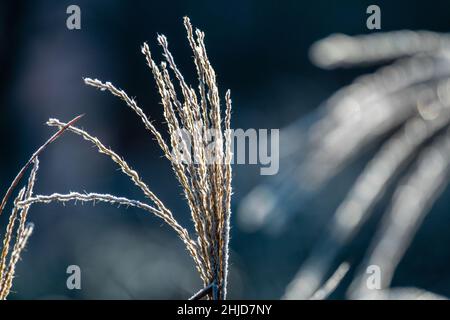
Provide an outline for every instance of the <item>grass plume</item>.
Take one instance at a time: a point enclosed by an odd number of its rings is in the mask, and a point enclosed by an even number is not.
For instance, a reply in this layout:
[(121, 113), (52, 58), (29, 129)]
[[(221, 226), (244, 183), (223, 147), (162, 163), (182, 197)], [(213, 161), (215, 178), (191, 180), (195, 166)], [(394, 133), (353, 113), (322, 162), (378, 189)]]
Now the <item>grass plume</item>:
[[(232, 177), (231, 166), (232, 153), (231, 148), (231, 97), (229, 89), (225, 95), (225, 111), (223, 111), (215, 72), (209, 61), (204, 44), (205, 34), (198, 29), (194, 31), (189, 19), (185, 16), (184, 23), (189, 43), (192, 49), (199, 82), (197, 91), (187, 84), (170, 51), (166, 37), (160, 34), (157, 39), (162, 49), (165, 60), (158, 65), (154, 60), (147, 42), (142, 45), (142, 52), (155, 79), (162, 104), (170, 140), (168, 144), (134, 99), (130, 98), (126, 92), (118, 88), (111, 83), (89, 78), (84, 79), (85, 84), (110, 93), (124, 101), (136, 114), (156, 140), (164, 155), (170, 162), (189, 206), (197, 238), (192, 238), (188, 231), (179, 224), (172, 213), (142, 179), (136, 171), (132, 169), (124, 159), (89, 133), (68, 123), (64, 123), (56, 119), (50, 119), (47, 124), (61, 129), (65, 128), (94, 144), (99, 152), (110, 157), (143, 193), (151, 204), (112, 195), (93, 193), (82, 194), (78, 193), (42, 195), (20, 199), (19, 206), (25, 207), (35, 203), (40, 203), (75, 201), (105, 202), (141, 208), (164, 220), (175, 231), (185, 244), (188, 252), (192, 257), (210, 299), (225, 299), (227, 294), (228, 256), (232, 189), (231, 184)], [(182, 96), (178, 95), (177, 86)]]

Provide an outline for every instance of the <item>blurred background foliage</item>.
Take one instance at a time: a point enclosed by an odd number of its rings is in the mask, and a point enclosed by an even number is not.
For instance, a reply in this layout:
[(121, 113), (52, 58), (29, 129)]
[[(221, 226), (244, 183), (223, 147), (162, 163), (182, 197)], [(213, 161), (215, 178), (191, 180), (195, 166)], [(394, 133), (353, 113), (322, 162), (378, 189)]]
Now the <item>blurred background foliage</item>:
[[(178, 1), (17, 1), (0, 2), (0, 190), (5, 190), (24, 161), (53, 131), (43, 124), (51, 116), (67, 121), (80, 113), (87, 113), (80, 124), (126, 158), (174, 213), (183, 226), (190, 223), (189, 213), (168, 162), (161, 158), (160, 150), (133, 113), (117, 99), (83, 86), (82, 77), (88, 76), (110, 81), (134, 96), (150, 117), (162, 128), (162, 109), (153, 79), (140, 52), (140, 45), (146, 40), (157, 57), (156, 33), (165, 34), (179, 66), (192, 84), (197, 79), (181, 18), (187, 14), (195, 26), (205, 31), (208, 54), (216, 70), (222, 95), (228, 87), (232, 90), (234, 109), (232, 126), (236, 128), (281, 128), (306, 115), (339, 88), (350, 83), (359, 74), (370, 72), (371, 68), (325, 71), (311, 65), (307, 50), (313, 42), (336, 32), (352, 35), (366, 33), (366, 11), (369, 1)], [(74, 298), (86, 299), (133, 298), (186, 298), (201, 286), (188, 254), (174, 233), (158, 219), (134, 209), (116, 208), (100, 204), (95, 207), (53, 204), (32, 206), (30, 219), (37, 226), (18, 268), (11, 298), (17, 299)], [(282, 233), (250, 232), (239, 226), (235, 215), (232, 222), (230, 298), (279, 298), (321, 234), (324, 224), (334, 211), (371, 155), (370, 150), (334, 178), (308, 205), (303, 207)], [(82, 190), (112, 193), (140, 199), (139, 191), (119, 173), (109, 159), (96, 153), (89, 143), (67, 134), (42, 155), (36, 191), (41, 194)], [(449, 203), (447, 189), (433, 207), (396, 272), (393, 284), (420, 287), (446, 296), (450, 295)], [(447, 32), (450, 26), (448, 1), (376, 1), (381, 8), (382, 31), (405, 29)], [(374, 216), (341, 256), (355, 264), (362, 258), (380, 215), (386, 208), (388, 198), (377, 205)], [(256, 165), (239, 165), (234, 168), (234, 209), (248, 191), (261, 180)], [(79, 4), (82, 14), (82, 30), (72, 32), (66, 28), (66, 8), (71, 4)], [(82, 272), (82, 290), (69, 291), (66, 287), (66, 267), (73, 264), (80, 265)], [(332, 298), (343, 298), (344, 291), (338, 289)], [(2, 215), (0, 222), (4, 227), (7, 215)]]

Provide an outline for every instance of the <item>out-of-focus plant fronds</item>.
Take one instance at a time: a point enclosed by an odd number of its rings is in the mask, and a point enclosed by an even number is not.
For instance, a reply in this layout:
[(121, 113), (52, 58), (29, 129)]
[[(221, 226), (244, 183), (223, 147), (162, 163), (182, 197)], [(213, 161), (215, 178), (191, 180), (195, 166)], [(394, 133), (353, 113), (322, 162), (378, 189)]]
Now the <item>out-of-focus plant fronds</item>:
[(367, 35), (353, 36), (348, 36), (344, 34), (334, 34), (321, 41), (314, 44), (311, 49), (311, 60), (317, 65), (323, 68), (345, 67), (362, 64), (366, 65), (418, 54), (428, 52), (435, 52), (441, 50), (448, 50), (450, 47), (450, 37), (445, 34), (440, 34), (428, 31), (419, 31), (403, 30), (384, 33), (378, 33)]
[[(350, 267), (349, 263), (343, 262), (338, 268), (319, 290), (314, 293), (310, 299), (311, 300), (322, 300), (327, 299), (329, 295), (333, 293), (338, 286), (346, 275)], [(285, 298), (289, 299), (290, 295), (296, 296), (295, 295), (296, 288), (294, 287), (287, 291)]]
[(331, 97), (312, 115), (293, 124), (282, 130), (280, 142), (281, 157), (280, 162), (280, 172), (277, 176), (269, 178), (250, 192), (248, 196), (242, 200), (238, 214), (241, 222), (249, 229), (256, 229), (268, 226), (280, 226), (294, 214), (328, 181), (355, 157), (359, 155), (368, 144), (378, 140), (388, 132), (415, 116), (433, 117), (436, 111), (433, 107), (439, 105), (441, 97), (447, 99), (443, 80), (450, 75), (450, 56), (442, 54), (407, 58), (377, 71), (373, 74), (356, 79), (353, 84), (340, 90)]
[(410, 174), (401, 181), (393, 198), (391, 207), (384, 216), (366, 260), (361, 267), (362, 272), (356, 278), (351, 289), (351, 294), (362, 295), (367, 291), (365, 271), (369, 265), (377, 265), (382, 271), (381, 288), (389, 288), (393, 276), (398, 264), (411, 242), (413, 237), (423, 220), (430, 207), (446, 185), (450, 177), (450, 130), (441, 137), (436, 138), (432, 145), (421, 153), (415, 167)]
[[(380, 265), (384, 275), (382, 289), (388, 289), (393, 274), (398, 263), (420, 224), (439, 192), (448, 183), (448, 146), (447, 137), (435, 138), (450, 125), (450, 39), (448, 35), (429, 32), (398, 31), (359, 36), (333, 35), (312, 45), (311, 58), (318, 65), (325, 68), (346, 67), (354, 65), (385, 63), (394, 59), (392, 64), (383, 67), (371, 74), (359, 77), (350, 85), (336, 92), (311, 115), (299, 120), (282, 130), (280, 172), (279, 176), (268, 178), (255, 188), (242, 200), (238, 213), (242, 226), (252, 230), (282, 231), (287, 222), (338, 173), (357, 157), (363, 154), (368, 146), (381, 143), (380, 149), (367, 164), (340, 205), (320, 238), (288, 288), (284, 297), (304, 299), (310, 298), (323, 284), (339, 253), (353, 238), (370, 216), (374, 206), (397, 177), (405, 175), (405, 180), (398, 186), (392, 201), (391, 209), (386, 214), (364, 265), (374, 264)], [(363, 282), (355, 280), (353, 291)], [(349, 292), (352, 297), (368, 294)], [(405, 172), (411, 163), (415, 163), (410, 172)], [(431, 149), (422, 150), (430, 142)]]
[(396, 287), (388, 289), (380, 290), (374, 290), (369, 292), (365, 295), (357, 296), (353, 297), (362, 300), (448, 300), (448, 298), (425, 290), (419, 288), (411, 287)]

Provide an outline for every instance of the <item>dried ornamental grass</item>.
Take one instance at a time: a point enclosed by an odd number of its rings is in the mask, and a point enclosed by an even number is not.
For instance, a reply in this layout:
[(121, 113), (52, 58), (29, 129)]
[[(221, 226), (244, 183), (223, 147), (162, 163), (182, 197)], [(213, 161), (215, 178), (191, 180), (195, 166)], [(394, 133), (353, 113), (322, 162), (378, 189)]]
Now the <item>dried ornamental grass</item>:
[[(38, 156), (52, 143), (61, 136), (68, 127), (78, 121), (83, 116), (80, 115), (63, 126), (42, 145), (37, 149), (16, 176), (6, 192), (0, 205), (0, 215), (1, 215), (14, 191), (20, 183), (28, 168), (33, 165), (26, 187), (22, 188), (15, 199), (13, 209), (8, 221), (4, 237), (0, 254), (0, 300), (5, 300), (11, 292), (12, 284), (15, 273), (16, 266), (27, 243), (35, 225), (27, 222), (28, 213), (30, 206), (29, 204), (19, 205), (20, 201), (28, 199), (33, 196), (33, 190), (39, 165)], [(14, 238), (14, 231), (16, 235)]]
[[(178, 223), (172, 213), (142, 179), (136, 171), (132, 169), (124, 159), (112, 150), (101, 143), (99, 139), (73, 125), (67, 129), (95, 145), (99, 152), (109, 156), (144, 194), (151, 204), (112, 195), (93, 193), (82, 194), (78, 193), (43, 195), (33, 196), (19, 202), (20, 206), (28, 206), (34, 203), (41, 203), (75, 201), (106, 202), (137, 207), (147, 211), (164, 220), (180, 237), (194, 261), (204, 285), (203, 289), (193, 297), (198, 299), (207, 296), (212, 299), (225, 299), (227, 294), (228, 262), (228, 254), (231, 209), (230, 204), (232, 191), (231, 184), (232, 175), (231, 168), (231, 99), (229, 89), (225, 96), (225, 113), (222, 109), (215, 72), (211, 65), (206, 52), (203, 32), (197, 29), (193, 30), (189, 18), (185, 17), (184, 22), (189, 43), (193, 53), (199, 82), (197, 91), (187, 84), (176, 65), (165, 36), (159, 35), (157, 39), (163, 51), (164, 61), (157, 65), (147, 44), (143, 44), (142, 51), (155, 79), (163, 107), (164, 116), (167, 123), (170, 140), (168, 144), (143, 111), (132, 98), (109, 82), (103, 82), (97, 79), (85, 78), (84, 82), (88, 85), (109, 92), (123, 100), (138, 116), (159, 144), (165, 157), (170, 161), (176, 177), (182, 188), (190, 209), (195, 229), (196, 238), (192, 238), (188, 231)], [(64, 128), (67, 124), (51, 118), (47, 125)], [(177, 89), (172, 76), (179, 85)]]

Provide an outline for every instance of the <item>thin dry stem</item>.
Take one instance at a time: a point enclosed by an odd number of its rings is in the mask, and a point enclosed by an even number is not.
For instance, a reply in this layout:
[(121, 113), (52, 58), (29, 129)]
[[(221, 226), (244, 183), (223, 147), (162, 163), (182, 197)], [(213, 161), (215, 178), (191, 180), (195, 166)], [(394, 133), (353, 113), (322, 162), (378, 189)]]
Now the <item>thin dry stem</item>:
[(162, 212), (155, 208), (145, 203), (135, 200), (129, 199), (125, 197), (119, 197), (109, 194), (87, 193), (84, 194), (76, 192), (71, 192), (67, 194), (62, 194), (56, 193), (49, 195), (35, 195), (17, 203), (18, 207), (22, 207), (31, 205), (37, 203), (44, 203), (59, 202), (63, 203), (71, 201), (90, 202), (96, 203), (97, 202), (103, 202), (112, 204), (117, 205), (124, 205), (128, 207), (135, 207), (149, 212), (158, 216), (162, 214)]
[(75, 118), (67, 123), (66, 126), (59, 128), (61, 129), (48, 139), (43, 145), (39, 147), (19, 172), (11, 184), (1, 202), (0, 207), (0, 215), (1, 215), (5, 207), (8, 200), (12, 194), (15, 188), (18, 184), (27, 170), (35, 159), (46, 149), (46, 147), (52, 143), (62, 135), (62, 134), (67, 128), (69, 126), (76, 123), (84, 115), (80, 115)]

